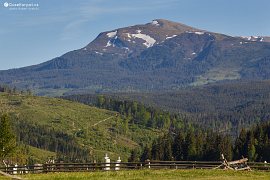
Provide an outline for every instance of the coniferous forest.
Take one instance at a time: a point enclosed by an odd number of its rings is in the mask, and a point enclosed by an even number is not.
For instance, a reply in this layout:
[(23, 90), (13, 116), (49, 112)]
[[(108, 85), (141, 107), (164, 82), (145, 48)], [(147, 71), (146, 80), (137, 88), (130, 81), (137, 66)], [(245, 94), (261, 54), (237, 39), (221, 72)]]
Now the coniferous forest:
[[(121, 147), (123, 151), (129, 153), (129, 161), (162, 160), (168, 161), (170, 160), (189, 161), (193, 160), (200, 161), (216, 161), (220, 159), (220, 155), (223, 153), (228, 160), (238, 159), (243, 156), (248, 157), (249, 161), (270, 161), (270, 122), (267, 121), (254, 124), (248, 128), (242, 128), (239, 134), (235, 136), (229, 133), (216, 131), (208, 126), (202, 126), (196, 121), (181, 114), (165, 111), (159, 108), (146, 105), (136, 101), (124, 100), (110, 96), (104, 95), (73, 95), (61, 97), (70, 101), (65, 102), (71, 103), (74, 101), (88, 105), (89, 108), (95, 107), (112, 111), (118, 114), (115, 122), (109, 128), (110, 133), (118, 139), (125, 135), (139, 144), (129, 149)], [(58, 130), (56, 125), (65, 119), (54, 118), (50, 122), (53, 127), (44, 124), (34, 123), (26, 119), (22, 119), (20, 115), (15, 113), (11, 109), (25, 106), (37, 98), (29, 91), (24, 92), (16, 89), (5, 86), (1, 86), (1, 114), (1, 123), (2, 133), (8, 132), (1, 136), (3, 143), (6, 136), (11, 137), (15, 140), (8, 146), (13, 147), (16, 139), (17, 148), (12, 149), (25, 155), (29, 152), (29, 146), (56, 153), (56, 159), (68, 162), (87, 162), (94, 161), (95, 155), (91, 154), (88, 147), (80, 144), (86, 140), (80, 141), (77, 140), (88, 136), (91, 130), (100, 133), (97, 128), (87, 129), (73, 129), (71, 133)], [(143, 134), (141, 139), (136, 140), (137, 136), (130, 134), (135, 127), (136, 132), (138, 129), (153, 130), (157, 133)], [(27, 163), (36, 163), (35, 157), (28, 157)], [(49, 100), (49, 105), (57, 107), (52, 98), (47, 98)], [(0, 148), (4, 149), (7, 144), (2, 143)], [(105, 148), (96, 142), (96, 147)], [(12, 157), (15, 155), (11, 153), (8, 156)], [(114, 148), (119, 151), (120, 146)], [(15, 157), (18, 159), (23, 159), (23, 157)], [(8, 107), (5, 102), (7, 98)], [(25, 101), (29, 98), (32, 101)], [(113, 148), (111, 145), (108, 150)], [(100, 138), (98, 135), (94, 138)], [(55, 99), (58, 103), (60, 100)], [(10, 113), (5, 114), (5, 111)], [(3, 153), (2, 158), (5, 158)]]
[(211, 132), (212, 131), (205, 132), (199, 131), (189, 130), (185, 133), (180, 131), (175, 134), (169, 133), (162, 136), (157, 139), (151, 144), (144, 147), (142, 151), (137, 150), (133, 150), (129, 161), (144, 161), (148, 159), (153, 160), (167, 160), (165, 161), (174, 160), (193, 160), (212, 161), (216, 161), (220, 159), (220, 155), (224, 154), (227, 159), (229, 160), (242, 158), (242, 156), (247, 157), (251, 161), (263, 162), (265, 161), (270, 162), (270, 155), (269, 157), (270, 150), (270, 122), (259, 124), (249, 130), (242, 130), (239, 136), (234, 140), (229, 136)]
[(101, 95), (97, 96), (93, 95), (72, 95), (63, 98), (76, 101), (106, 109), (113, 110), (130, 119), (130, 123), (136, 123), (153, 128), (162, 128), (164, 134), (149, 144), (143, 144), (141, 148), (135, 149), (131, 152), (130, 161), (144, 161), (148, 159), (157, 160), (199, 160), (216, 161), (220, 159), (220, 155), (223, 153), (228, 160), (237, 159), (241, 158), (243, 156), (248, 157), (250, 161), (270, 161), (270, 139), (270, 122), (268, 121), (257, 124), (248, 129), (241, 129), (240, 135), (234, 136), (223, 132), (214, 131), (206, 126), (200, 126), (190, 118), (188, 122), (185, 117), (155, 108), (146, 106), (140, 103), (134, 101), (122, 100), (108, 96)]

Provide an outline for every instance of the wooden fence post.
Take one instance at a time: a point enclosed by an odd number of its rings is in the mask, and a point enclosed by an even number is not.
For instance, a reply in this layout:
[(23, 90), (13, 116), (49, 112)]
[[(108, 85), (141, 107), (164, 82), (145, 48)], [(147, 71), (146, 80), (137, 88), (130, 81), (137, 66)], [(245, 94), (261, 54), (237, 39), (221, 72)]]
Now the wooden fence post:
[(43, 167), (43, 172), (46, 173), (48, 172), (48, 167), (46, 163), (44, 165), (43, 163), (42, 169)]
[(110, 159), (107, 155), (107, 153), (104, 158), (105, 160), (105, 166), (104, 170), (110, 170)]
[(115, 166), (115, 170), (120, 170), (120, 166), (121, 160), (119, 156), (118, 159), (116, 162)]
[(150, 170), (151, 167), (150, 164), (150, 160), (148, 159), (146, 160), (147, 166)]

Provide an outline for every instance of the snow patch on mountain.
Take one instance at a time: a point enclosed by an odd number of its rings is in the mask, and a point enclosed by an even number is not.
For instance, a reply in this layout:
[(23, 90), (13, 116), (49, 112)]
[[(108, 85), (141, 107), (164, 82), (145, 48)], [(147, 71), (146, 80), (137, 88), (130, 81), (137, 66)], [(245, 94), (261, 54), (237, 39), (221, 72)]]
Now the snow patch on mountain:
[(166, 37), (166, 39), (170, 39), (176, 37), (178, 35), (171, 35), (173, 36)]
[(131, 50), (127, 47), (123, 47), (121, 48), (127, 51), (129, 51)]
[[(193, 32), (195, 31), (186, 31), (186, 33), (193, 33), (198, 35), (202, 35), (206, 33), (205, 32), (199, 31)], [(210, 34), (209, 33), (209, 35), (210, 35)]]
[(263, 42), (263, 40), (264, 42), (263, 37), (259, 36), (241, 36), (241, 38), (249, 41), (258, 41)]
[(97, 51), (95, 51), (96, 54), (102, 55), (104, 54)]
[(159, 26), (159, 22), (155, 20), (154, 20), (150, 23), (153, 25)]
[(195, 34), (202, 35), (205, 33), (203, 32), (194, 32)]
[(107, 47), (111, 46), (115, 47), (115, 43), (114, 45), (115, 40), (119, 37), (118, 36), (114, 36), (114, 38), (109, 40), (106, 45), (105, 47)]
[(108, 41), (105, 47), (108, 47), (112, 45), (111, 41)]
[(112, 38), (116, 36), (117, 32), (118, 31), (114, 31), (107, 33), (107, 36), (110, 38)]
[[(132, 38), (139, 38), (144, 40), (145, 42), (142, 44), (144, 45), (148, 48), (153, 46), (155, 44), (156, 40), (150, 36), (145, 34), (140, 33), (143, 31), (140, 30), (135, 31), (138, 33), (134, 34), (126, 33), (127, 35), (127, 37)], [(132, 41), (133, 43), (135, 42), (133, 41)]]

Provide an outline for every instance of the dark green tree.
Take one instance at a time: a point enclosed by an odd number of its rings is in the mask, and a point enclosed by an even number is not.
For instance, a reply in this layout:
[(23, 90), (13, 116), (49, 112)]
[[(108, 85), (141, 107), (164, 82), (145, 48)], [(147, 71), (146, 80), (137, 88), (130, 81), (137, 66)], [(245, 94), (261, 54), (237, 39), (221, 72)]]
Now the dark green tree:
[(172, 145), (173, 141), (172, 137), (170, 133), (169, 133), (164, 137), (163, 146), (164, 151), (163, 160), (167, 161), (171, 161), (173, 157), (172, 149)]
[(152, 144), (152, 151), (151, 149), (152, 159), (155, 160), (160, 160), (160, 155), (161, 149), (159, 148), (161, 148), (159, 143), (158, 140), (154, 140)]
[(255, 161), (257, 157), (255, 145), (255, 141), (254, 136), (252, 131), (249, 131), (247, 134), (247, 138), (246, 145), (248, 158), (251, 161)]
[(97, 98), (97, 103), (98, 107), (101, 107), (102, 108), (105, 102), (105, 99), (103, 95), (99, 95)]
[(242, 129), (238, 137), (235, 142), (234, 151), (234, 159), (238, 159), (242, 157), (243, 156), (245, 156), (246, 158), (247, 154), (247, 150), (244, 145), (245, 145), (246, 139), (246, 133), (245, 129)]
[(2, 160), (11, 155), (15, 151), (16, 145), (16, 139), (14, 133), (13, 133), (10, 125), (10, 121), (8, 115), (5, 114), (1, 116), (0, 121), (0, 157)]
[(194, 130), (188, 130), (185, 141), (185, 151), (184, 155), (186, 160), (195, 160), (196, 154), (197, 156), (196, 146), (196, 142), (195, 135), (193, 131)]
[(183, 133), (180, 131), (179, 131), (176, 136), (174, 140), (172, 150), (173, 148), (173, 155), (176, 161), (177, 160), (183, 160), (184, 156), (184, 142), (185, 142)]
[(128, 160), (130, 162), (139, 162), (140, 160), (140, 150), (137, 148), (136, 148), (131, 151), (131, 155)]
[(140, 159), (141, 161), (142, 162), (143, 162), (149, 159), (149, 160), (153, 159), (151, 157), (151, 148), (148, 146), (146, 146), (143, 150), (143, 152)]

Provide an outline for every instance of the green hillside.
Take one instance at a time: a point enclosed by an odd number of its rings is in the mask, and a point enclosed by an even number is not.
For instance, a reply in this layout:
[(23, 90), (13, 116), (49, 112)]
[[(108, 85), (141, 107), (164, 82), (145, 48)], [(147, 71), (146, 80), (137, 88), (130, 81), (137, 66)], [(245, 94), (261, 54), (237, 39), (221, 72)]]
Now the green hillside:
[(182, 115), (183, 118), (203, 128), (208, 128), (214, 131), (218, 132), (231, 134), (235, 137), (240, 133), (242, 128), (248, 128), (257, 123), (268, 121), (270, 118), (270, 80), (265, 80), (261, 81), (245, 81), (217, 83), (203, 86), (184, 88), (180, 90), (176, 91), (149, 93), (119, 93), (105, 95), (113, 99), (116, 99), (132, 101), (137, 101), (146, 105), (161, 109), (168, 112)]
[[(8, 113), (11, 117), (13, 126), (17, 136), (17, 139), (25, 144), (49, 151), (66, 156), (71, 155), (75, 159), (81, 157), (85, 160), (101, 160), (107, 152), (113, 160), (120, 156), (124, 161), (128, 158), (131, 150), (139, 146), (138, 142), (150, 142), (159, 135), (160, 131), (153, 129), (147, 128), (136, 125), (128, 124), (126, 120), (121, 117), (116, 112), (100, 109), (86, 105), (61, 99), (53, 98), (32, 96), (17, 94), (0, 93), (0, 113)], [(47, 155), (52, 153), (43, 153)], [(38, 159), (43, 159), (39, 157)]]

